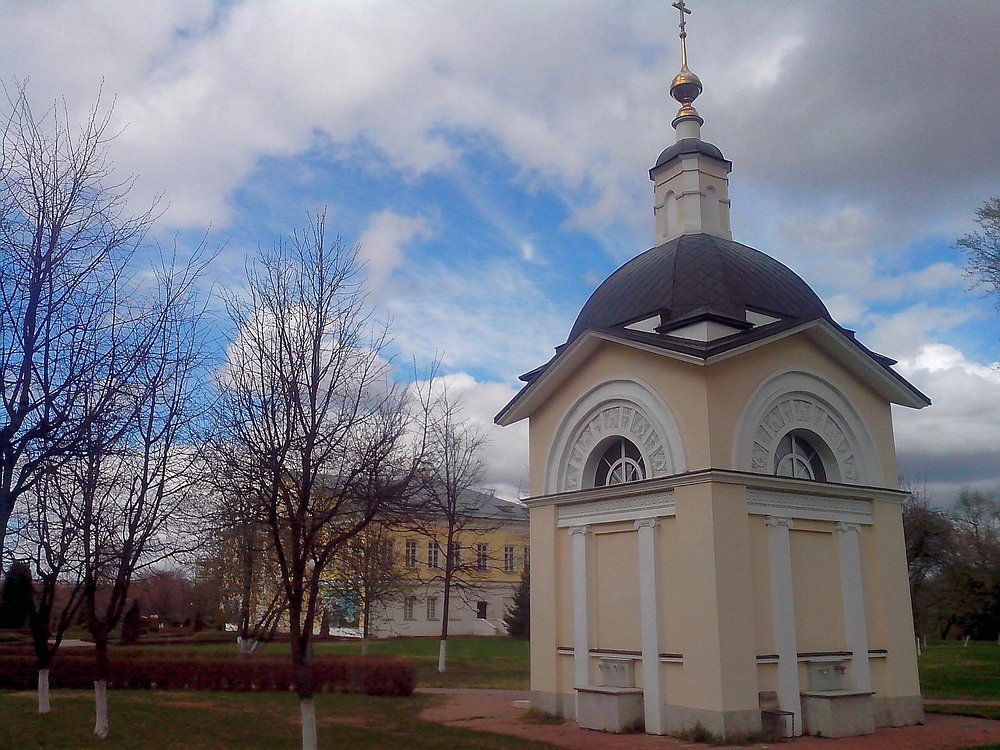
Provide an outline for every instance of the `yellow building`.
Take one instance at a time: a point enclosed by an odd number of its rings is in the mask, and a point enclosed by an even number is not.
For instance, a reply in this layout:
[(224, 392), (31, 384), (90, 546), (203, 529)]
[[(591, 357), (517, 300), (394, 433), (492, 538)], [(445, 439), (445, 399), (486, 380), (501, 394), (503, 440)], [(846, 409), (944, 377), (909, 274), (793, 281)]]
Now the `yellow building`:
[(700, 139), (703, 121), (692, 105), (702, 86), (684, 62), (670, 92), (682, 105), (673, 123), (678, 136), (651, 168), (657, 246), (626, 263), (595, 291), (552, 361), (524, 376), (527, 384), (496, 418), (504, 426), (529, 418), (531, 573), (531, 685), (533, 706), (591, 728), (620, 731), (640, 725), (654, 735), (701, 727), (724, 737), (763, 730), (836, 736), (869, 733), (879, 726), (913, 724), (922, 719), (911, 616), (890, 405), (923, 408), (930, 401), (892, 369), (892, 361), (867, 349), (836, 322), (806, 282), (773, 258), (731, 240), (727, 181), (731, 166), (717, 147)]
[[(524, 566), (529, 564), (528, 517), (525, 506), (498, 498), (491, 494), (467, 491), (462, 497), (466, 511), (457, 536), (458, 544), (452, 551), (456, 576), (451, 588), (449, 626), (449, 635), (502, 635), (506, 632), (503, 619), (511, 603)], [(376, 607), (372, 615), (371, 630), (376, 637), (403, 636), (440, 636), (444, 597), (443, 584), (447, 525), (439, 519), (432, 518), (425, 520), (426, 530), (393, 532), (393, 545), (408, 588), (383, 606)]]

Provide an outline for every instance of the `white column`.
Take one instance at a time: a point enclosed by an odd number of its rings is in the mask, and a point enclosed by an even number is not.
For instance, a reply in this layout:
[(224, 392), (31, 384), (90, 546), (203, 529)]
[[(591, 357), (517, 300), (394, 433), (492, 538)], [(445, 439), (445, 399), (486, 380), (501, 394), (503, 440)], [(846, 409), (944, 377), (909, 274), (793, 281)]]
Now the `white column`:
[(781, 709), (794, 712), (795, 734), (801, 734), (802, 724), (797, 645), (795, 626), (794, 600), (789, 533), (792, 522), (789, 518), (767, 517), (772, 614), (775, 646), (778, 656), (778, 694)]
[(589, 530), (587, 525), (569, 528), (572, 547), (572, 600), (574, 647), (574, 688), (588, 687), (590, 683), (589, 655), (590, 639), (589, 627), (590, 617), (590, 604), (588, 574), (589, 560)]
[(837, 531), (840, 573), (845, 631), (848, 649), (852, 652), (851, 669), (855, 690), (868, 691), (872, 690), (868, 646), (859, 540), (860, 530), (857, 524), (837, 523)]
[(656, 561), (656, 519), (635, 520), (635, 527), (638, 532), (638, 553), (643, 685), (645, 731), (650, 734), (663, 734), (658, 629), (659, 625), (658, 612)]

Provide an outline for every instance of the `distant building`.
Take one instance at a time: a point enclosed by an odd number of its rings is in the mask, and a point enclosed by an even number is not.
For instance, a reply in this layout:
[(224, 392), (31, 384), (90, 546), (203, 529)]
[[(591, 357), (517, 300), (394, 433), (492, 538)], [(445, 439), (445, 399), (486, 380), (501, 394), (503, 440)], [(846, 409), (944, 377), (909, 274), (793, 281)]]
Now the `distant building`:
[[(506, 632), (503, 621), (524, 567), (530, 559), (527, 510), (523, 505), (498, 498), (491, 494), (469, 491), (463, 495), (470, 519), (459, 534), (458, 546), (451, 551), (458, 563), (459, 582), (452, 586), (449, 623), (449, 635), (501, 635)], [(425, 532), (407, 531), (394, 532), (393, 545), (407, 583), (406, 591), (387, 606), (375, 608), (370, 626), (371, 634), (377, 637), (406, 636), (436, 636), (440, 634), (443, 603), (444, 547), (445, 528), (432, 518), (424, 520)]]

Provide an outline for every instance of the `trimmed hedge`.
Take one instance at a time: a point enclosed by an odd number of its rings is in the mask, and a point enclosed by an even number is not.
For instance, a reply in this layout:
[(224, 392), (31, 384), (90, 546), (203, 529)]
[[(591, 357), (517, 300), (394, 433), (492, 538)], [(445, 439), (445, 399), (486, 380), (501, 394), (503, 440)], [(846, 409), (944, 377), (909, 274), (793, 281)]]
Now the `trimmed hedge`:
[[(110, 657), (109, 686), (121, 689), (145, 689), (243, 691), (282, 691), (295, 689), (294, 669), (290, 659), (264, 658), (197, 657), (137, 654), (124, 657), (112, 653)], [(368, 695), (409, 696), (415, 687), (416, 671), (412, 662), (383, 657), (317, 657), (312, 662), (313, 683), (317, 692), (363, 693)], [(68, 688), (85, 689), (92, 687), (95, 673), (94, 656), (90, 654), (58, 655), (51, 668), (50, 685), (52, 689)], [(0, 655), (0, 688), (24, 690), (37, 687), (37, 674), (33, 655)]]

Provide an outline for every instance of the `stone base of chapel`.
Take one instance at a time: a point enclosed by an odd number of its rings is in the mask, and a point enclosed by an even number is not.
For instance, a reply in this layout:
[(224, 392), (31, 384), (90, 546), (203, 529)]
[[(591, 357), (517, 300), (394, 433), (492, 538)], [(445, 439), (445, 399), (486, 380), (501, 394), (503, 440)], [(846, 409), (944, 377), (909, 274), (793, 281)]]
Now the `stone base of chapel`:
[(920, 724), (924, 722), (923, 699), (921, 695), (893, 697), (881, 697), (875, 696), (872, 701), (876, 727), (895, 727), (910, 726)]
[(722, 711), (687, 707), (665, 704), (662, 708), (664, 734), (674, 734), (693, 730), (700, 726), (709, 732), (723, 738), (760, 733), (762, 726), (760, 709), (753, 709)]
[[(740, 711), (715, 711), (666, 704), (662, 708), (664, 734), (672, 734), (691, 730), (699, 725), (719, 736), (731, 736), (759, 733), (762, 728), (760, 711), (755, 709)], [(871, 712), (875, 728), (910, 726), (922, 723), (924, 719), (922, 696), (916, 695), (897, 697), (871, 697)], [(556, 693), (532, 690), (530, 700), (531, 707), (536, 710), (573, 721), (577, 720), (577, 693)], [(591, 727), (592, 720), (579, 725), (609, 731), (624, 731), (601, 727)], [(641, 691), (638, 692), (639, 716), (642, 717), (641, 702)], [(618, 726), (627, 726), (618, 719)]]

